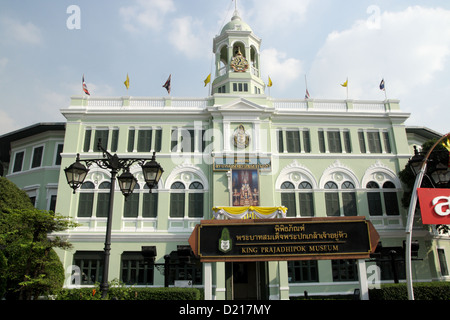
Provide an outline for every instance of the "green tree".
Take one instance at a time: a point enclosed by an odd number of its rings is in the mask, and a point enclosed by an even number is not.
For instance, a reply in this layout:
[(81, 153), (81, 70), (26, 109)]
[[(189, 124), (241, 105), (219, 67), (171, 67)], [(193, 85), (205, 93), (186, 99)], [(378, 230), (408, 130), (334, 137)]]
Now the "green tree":
[[(61, 288), (64, 280), (64, 272), (62, 264), (52, 248), (68, 249), (72, 246), (65, 240), (51, 234), (55, 232), (61, 232), (76, 225), (66, 218), (51, 211), (45, 211), (34, 208), (26, 194), (5, 178), (0, 177), (0, 247), (4, 256), (3, 263), (0, 263), (1, 272), (6, 283), (6, 294), (7, 298), (27, 299), (51, 292), (52, 290)], [(2, 281), (0, 277), (0, 291)]]

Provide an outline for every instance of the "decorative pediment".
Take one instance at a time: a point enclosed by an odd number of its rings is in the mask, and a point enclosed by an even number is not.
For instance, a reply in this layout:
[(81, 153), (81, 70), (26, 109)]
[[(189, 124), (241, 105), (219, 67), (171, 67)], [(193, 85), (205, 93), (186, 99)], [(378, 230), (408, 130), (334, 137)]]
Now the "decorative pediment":
[(229, 111), (234, 112), (263, 112), (267, 111), (268, 107), (265, 105), (260, 105), (244, 98), (239, 98), (228, 103), (221, 105), (215, 105), (211, 108), (212, 110), (210, 111), (214, 111), (227, 112)]

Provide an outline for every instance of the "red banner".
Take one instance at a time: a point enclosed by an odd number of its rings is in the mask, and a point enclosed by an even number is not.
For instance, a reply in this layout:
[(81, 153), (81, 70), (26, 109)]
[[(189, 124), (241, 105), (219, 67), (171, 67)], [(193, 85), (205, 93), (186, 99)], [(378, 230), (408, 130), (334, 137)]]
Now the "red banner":
[(418, 194), (423, 224), (450, 224), (450, 189), (424, 188), (418, 188)]

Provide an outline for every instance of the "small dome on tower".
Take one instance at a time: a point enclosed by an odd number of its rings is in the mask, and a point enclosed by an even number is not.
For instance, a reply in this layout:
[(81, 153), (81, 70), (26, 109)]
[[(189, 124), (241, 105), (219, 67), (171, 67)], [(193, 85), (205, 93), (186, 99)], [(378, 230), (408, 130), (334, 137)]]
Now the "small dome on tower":
[(227, 23), (223, 28), (221, 32), (221, 34), (225, 33), (227, 31), (248, 31), (252, 32), (251, 28), (247, 23), (242, 20), (237, 10), (235, 10), (230, 22)]

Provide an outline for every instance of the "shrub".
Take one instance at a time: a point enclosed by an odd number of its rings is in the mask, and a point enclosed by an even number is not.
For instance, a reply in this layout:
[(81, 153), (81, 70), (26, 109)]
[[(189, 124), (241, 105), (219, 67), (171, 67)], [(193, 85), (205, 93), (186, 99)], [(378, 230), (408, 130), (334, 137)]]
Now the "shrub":
[[(426, 283), (417, 283), (413, 284), (414, 296), (414, 300), (450, 300), (450, 282), (428, 282)], [(384, 285), (379, 289), (369, 289), (369, 296), (370, 300), (408, 300), (407, 288), (405, 282), (400, 284), (392, 284)]]

